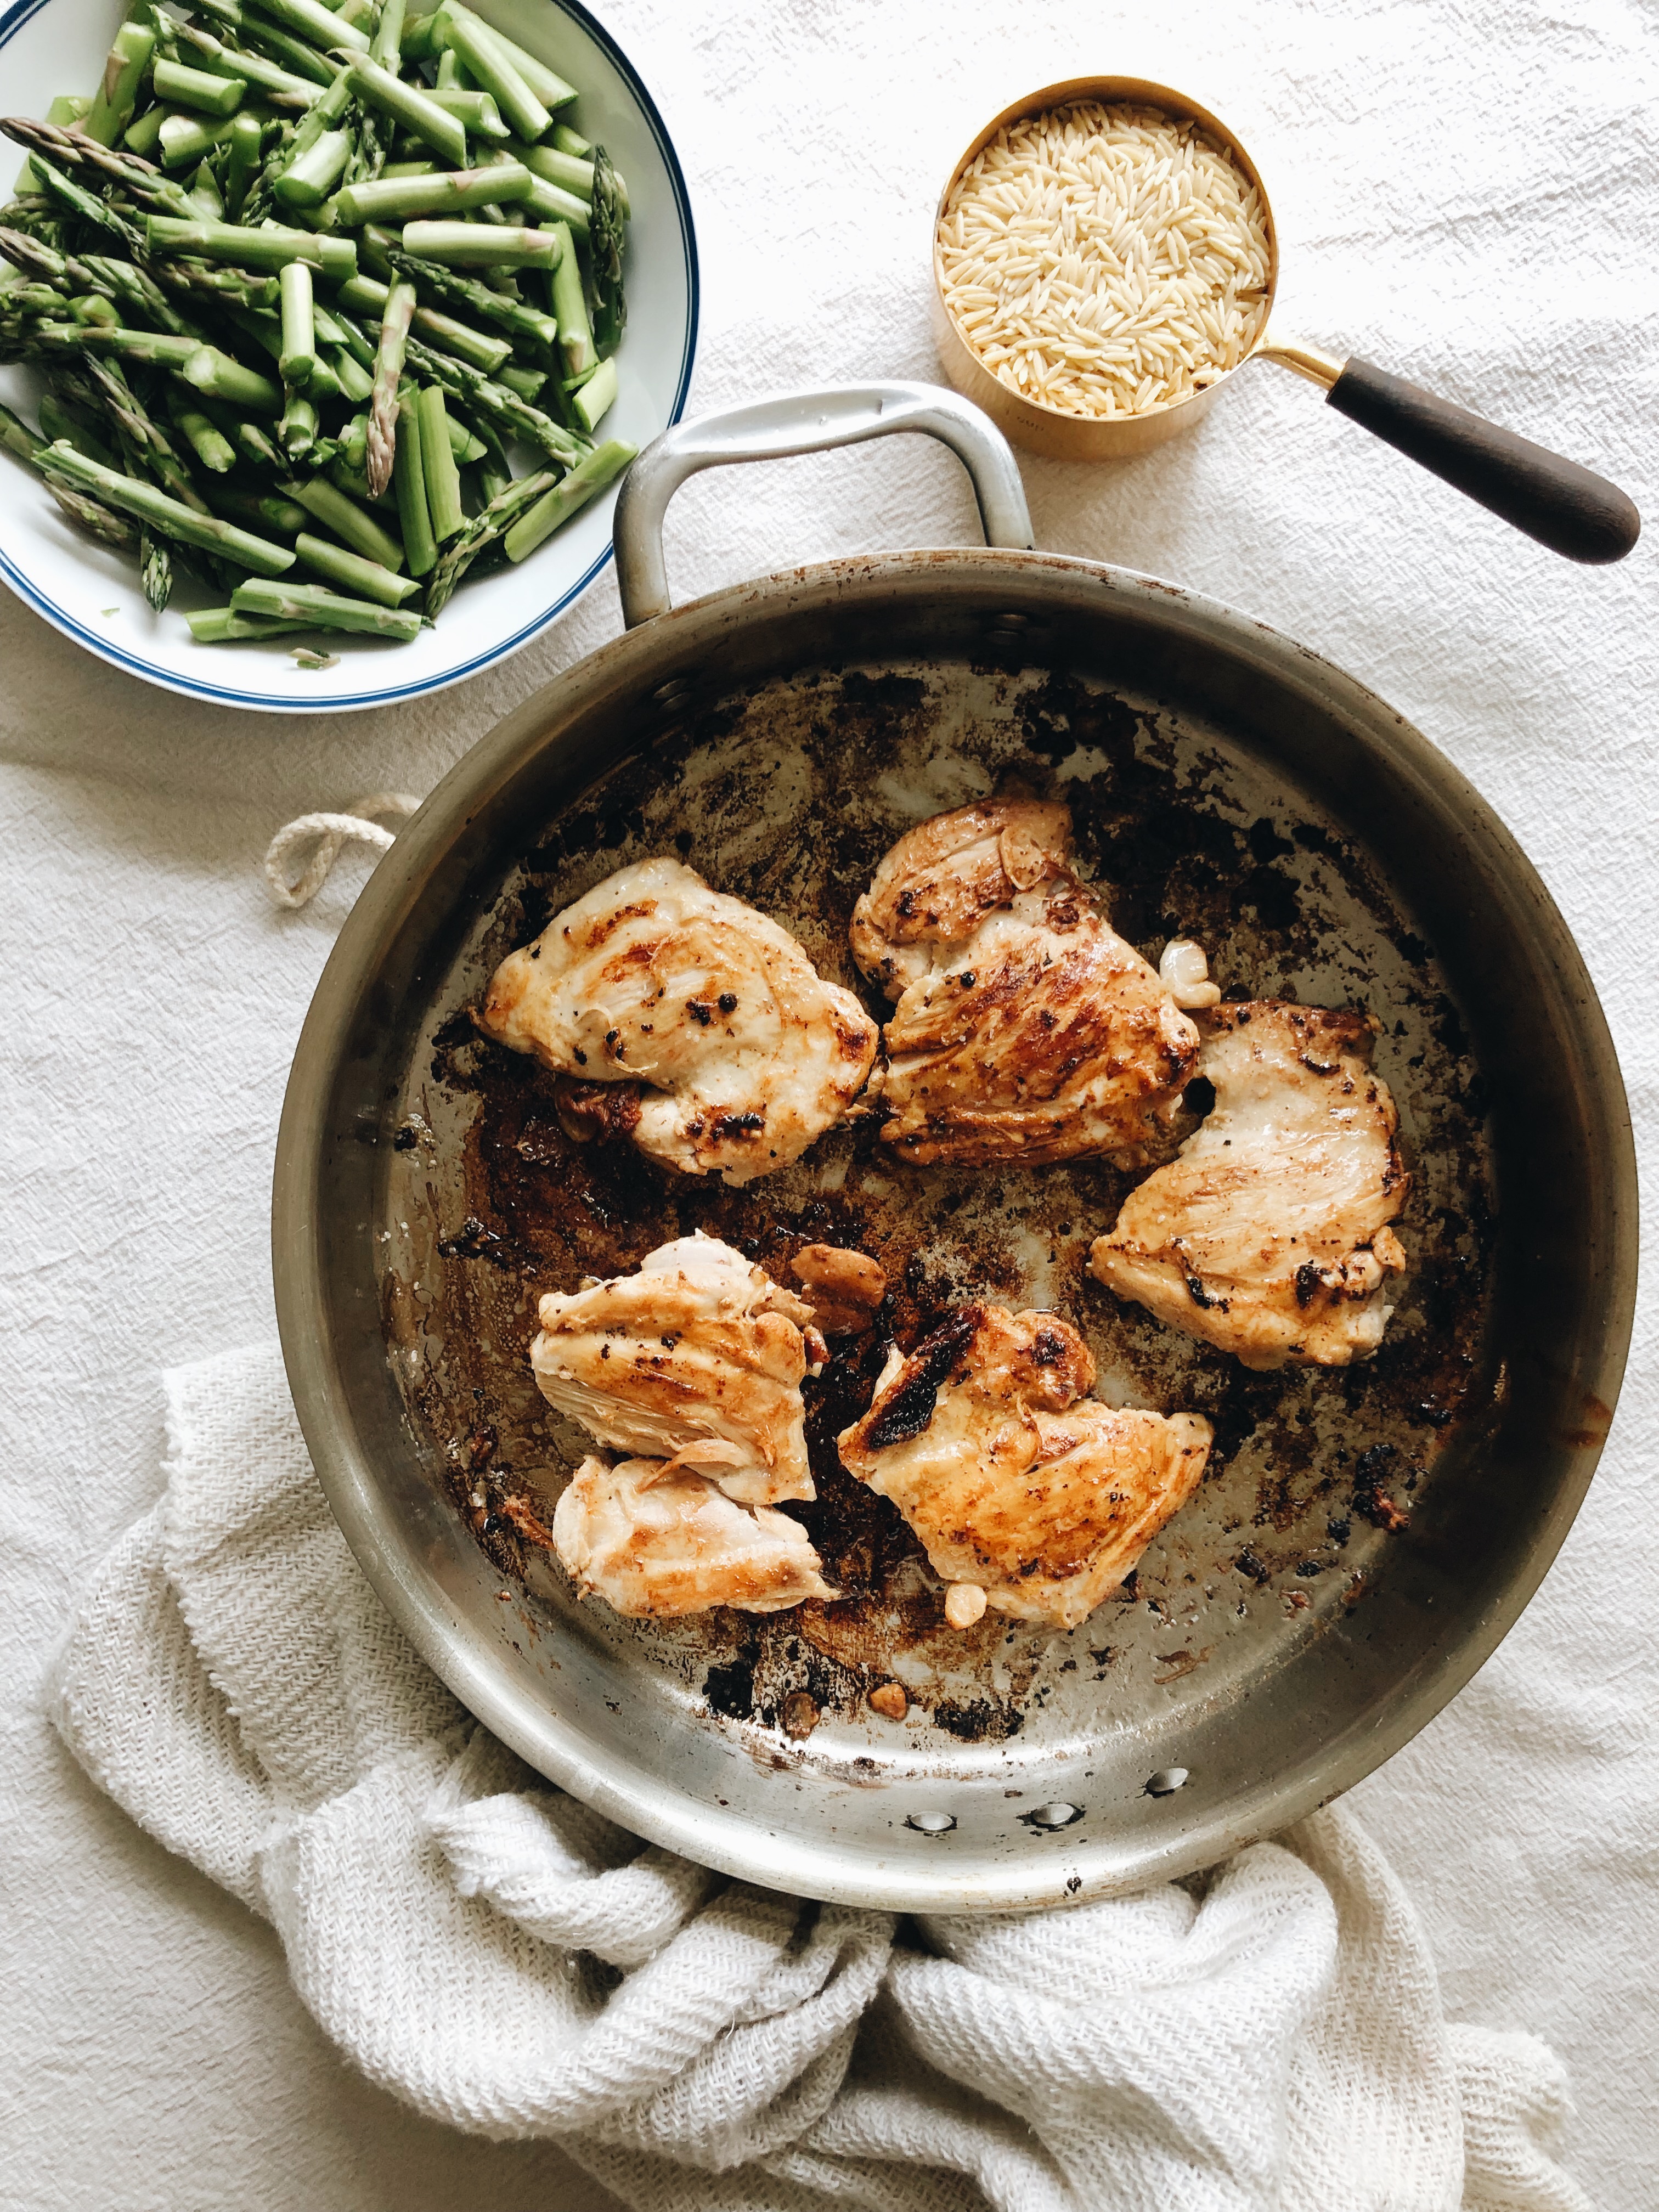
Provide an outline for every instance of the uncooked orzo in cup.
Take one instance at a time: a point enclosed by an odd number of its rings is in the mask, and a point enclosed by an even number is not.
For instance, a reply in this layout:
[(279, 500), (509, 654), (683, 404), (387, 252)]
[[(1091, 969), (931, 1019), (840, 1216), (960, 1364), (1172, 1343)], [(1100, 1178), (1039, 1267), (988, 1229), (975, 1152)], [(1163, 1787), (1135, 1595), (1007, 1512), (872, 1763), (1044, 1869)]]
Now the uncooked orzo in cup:
[(982, 148), (952, 185), (939, 223), (937, 250), (944, 300), (966, 343), (994, 375), (1020, 395), (1061, 412), (1085, 417), (1134, 416), (1171, 406), (1206, 387), (1244, 357), (1261, 331), (1271, 276), (1271, 247), (1260, 195), (1224, 146), (1194, 122), (1146, 107), (1083, 102), (1011, 122)]

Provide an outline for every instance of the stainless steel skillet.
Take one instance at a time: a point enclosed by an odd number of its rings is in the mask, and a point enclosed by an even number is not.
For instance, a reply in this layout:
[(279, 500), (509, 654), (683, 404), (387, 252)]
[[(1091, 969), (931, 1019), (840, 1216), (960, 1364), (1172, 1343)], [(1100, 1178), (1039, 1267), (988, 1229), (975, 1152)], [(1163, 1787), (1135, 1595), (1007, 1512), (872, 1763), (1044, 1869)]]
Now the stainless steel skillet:
[[(529, 701), (455, 767), (377, 870), (338, 939), (295, 1053), (276, 1161), (272, 1250), (283, 1347), (302, 1426), (340, 1525), (391, 1611), (464, 1703), (541, 1772), (653, 1840), (762, 1884), (895, 1909), (986, 1910), (1098, 1894), (1202, 1866), (1346, 1788), (1407, 1741), (1465, 1682), (1520, 1613), (1571, 1524), (1607, 1432), (1627, 1347), (1635, 1283), (1635, 1170), (1623, 1089), (1603, 1017), (1565, 926), (1515, 842), (1455, 769), (1371, 693), (1315, 654), (1212, 601), (1103, 565), (1034, 553), (1008, 450), (966, 402), (891, 384), (784, 399), (673, 431), (641, 461), (617, 514), (626, 633)], [(1178, 927), (1206, 936), (1226, 991), (1371, 1005), (1418, 1182), (1404, 1234), (1414, 1263), (1385, 1352), (1367, 1370), (1251, 1379), (1085, 1284), (1080, 1258), (1123, 1188), (1102, 1169), (918, 1180), (884, 1162), (873, 1127), (827, 1138), (798, 1169), (732, 1194), (657, 1177), (630, 1155), (562, 1152), (532, 1075), (476, 1042), (465, 1011), (499, 952), (630, 854), (667, 847), (785, 919), (826, 968), (843, 960), (845, 904), (896, 826), (1011, 778), (1066, 795), (1124, 933), (1148, 946)], [(915, 1558), (827, 1483), (822, 1541), (864, 1595), (841, 1612), (649, 1628), (581, 1607), (513, 1521), (514, 1498), (545, 1496), (575, 1450), (523, 1380), (536, 1292), (701, 1221), (781, 1267), (793, 1243), (830, 1231), (876, 1249), (899, 1287), (891, 1322), (902, 1334), (964, 1289), (1072, 1311), (1095, 1346), (1107, 1395), (1210, 1412), (1219, 1430), (1218, 1471), (1144, 1561), (1136, 1589), (1067, 1638), (940, 1638)], [(845, 560), (779, 574), (670, 610), (659, 533), (665, 501), (690, 470), (912, 428), (945, 437), (970, 470), (991, 544)], [(860, 1385), (854, 1360), (814, 1412), (821, 1448)], [(864, 1702), (874, 1679), (908, 1686), (912, 1713), (896, 1727)]]

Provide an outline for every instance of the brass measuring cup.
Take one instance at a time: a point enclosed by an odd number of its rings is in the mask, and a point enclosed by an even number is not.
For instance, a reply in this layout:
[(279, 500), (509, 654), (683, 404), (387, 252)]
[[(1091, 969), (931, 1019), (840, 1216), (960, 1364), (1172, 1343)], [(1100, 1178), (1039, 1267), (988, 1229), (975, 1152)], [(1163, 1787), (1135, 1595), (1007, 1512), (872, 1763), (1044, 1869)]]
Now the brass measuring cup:
[[(1091, 76), (1054, 83), (1012, 103), (978, 133), (950, 173), (935, 212), (933, 238), (935, 328), (941, 362), (949, 381), (985, 410), (1013, 442), (1050, 458), (1091, 462), (1121, 459), (1139, 453), (1195, 425), (1212, 409), (1222, 390), (1255, 359), (1273, 360), (1324, 390), (1327, 403), (1520, 530), (1567, 557), (1587, 563), (1616, 561), (1632, 550), (1640, 532), (1640, 517), (1632, 501), (1607, 479), (1353, 356), (1343, 361), (1274, 328), (1272, 316), (1280, 266), (1279, 238), (1267, 192), (1258, 167), (1236, 135), (1220, 118), (1185, 94), (1150, 81), (1124, 76)], [(1014, 390), (991, 372), (968, 343), (946, 303), (938, 229), (951, 191), (974, 157), (1009, 123), (1082, 101), (1150, 107), (1198, 124), (1229, 151), (1258, 193), (1269, 240), (1267, 308), (1259, 336), (1240, 362), (1209, 385), (1172, 404), (1136, 415), (1091, 418), (1066, 412)]]

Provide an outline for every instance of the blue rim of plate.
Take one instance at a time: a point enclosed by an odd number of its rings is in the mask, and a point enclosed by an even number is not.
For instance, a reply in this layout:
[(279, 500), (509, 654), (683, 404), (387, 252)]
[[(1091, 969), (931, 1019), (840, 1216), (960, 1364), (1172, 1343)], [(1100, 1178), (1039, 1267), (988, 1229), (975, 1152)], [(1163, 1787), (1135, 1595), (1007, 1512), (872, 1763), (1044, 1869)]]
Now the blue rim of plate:
[[(614, 557), (614, 544), (608, 542), (604, 550), (557, 600), (499, 645), (454, 670), (392, 690), (380, 689), (319, 699), (280, 700), (165, 672), (99, 636), (40, 591), (0, 547), (0, 574), (12, 591), (58, 630), (100, 659), (159, 688), (215, 703), (253, 711), (313, 714), (391, 706), (451, 687), (506, 659), (553, 623), (583, 595)], [(681, 421), (689, 393), (700, 319), (700, 270), (689, 192), (681, 166), (658, 108), (633, 65), (603, 25), (577, 0), (550, 0), (550, 3), (580, 24), (601, 48), (624, 82), (652, 132), (666, 168), (679, 223), (687, 287), (688, 308), (682, 362), (668, 427)], [(0, 15), (0, 52), (10, 40), (51, 0), (19, 0)]]

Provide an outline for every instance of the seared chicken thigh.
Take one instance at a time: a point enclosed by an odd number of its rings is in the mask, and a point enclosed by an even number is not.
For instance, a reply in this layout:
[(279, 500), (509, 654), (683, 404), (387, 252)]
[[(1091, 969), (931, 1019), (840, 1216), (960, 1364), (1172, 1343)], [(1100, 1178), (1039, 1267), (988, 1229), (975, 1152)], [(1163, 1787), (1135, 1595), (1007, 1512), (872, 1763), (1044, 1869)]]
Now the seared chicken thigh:
[(1174, 1161), (1157, 1170), (1128, 1195), (1114, 1229), (1091, 1246), (1091, 1269), (1103, 1284), (1145, 1305), (1166, 1324), (1220, 1346), (1255, 1370), (1295, 1364), (1340, 1365), (1376, 1351), (1392, 1310), (1382, 1302), (1387, 1276), (1404, 1268), (1407, 1255), (1389, 1224), (1402, 1211), (1411, 1186), (1395, 1146), (1398, 1118), (1387, 1086), (1368, 1066), (1375, 1024), (1358, 1013), (1263, 1001), (1222, 1006), (1201, 1017), (1206, 1038), (1198, 1071), (1215, 1086), (1216, 1105)]
[(890, 1110), (881, 1138), (916, 1164), (1023, 1162), (1036, 1164), (1099, 1153), (1135, 1165), (1170, 1122), (1197, 1056), (1199, 1035), (1158, 974), (1114, 930), (1069, 866), (1070, 817), (1065, 806), (1005, 799), (969, 805), (919, 825), (892, 847), (854, 910), (850, 939), (858, 965), (898, 1002), (884, 1033), (888, 1063), (872, 1085)]
[(573, 1136), (629, 1135), (647, 1155), (689, 1175), (715, 1173), (738, 1186), (797, 1158), (818, 1135), (842, 1118), (863, 1086), (876, 1052), (877, 1028), (851, 992), (820, 978), (793, 937), (744, 902), (716, 892), (679, 861), (659, 857), (620, 870), (554, 918), (532, 945), (511, 953), (494, 972), (480, 1019), (485, 1030), (514, 1049), (533, 1054), (563, 1077), (561, 1116)]
[(584, 1460), (557, 1503), (552, 1530), (556, 1549), (582, 1596), (597, 1593), (620, 1615), (673, 1617), (724, 1605), (758, 1613), (781, 1610), (811, 1598), (830, 1599), (836, 1594), (822, 1578), (819, 1559), (804, 1529), (780, 1511), (737, 1504), (703, 1476), (655, 1461), (628, 1459), (613, 1467), (592, 1455)]
[(548, 1401), (586, 1426), (599, 1443), (703, 1471), (731, 1498), (752, 1506), (816, 1496), (808, 1467), (800, 1384), (805, 1373), (828, 1356), (806, 1304), (720, 1241), (696, 1233), (648, 1254), (635, 1274), (599, 1282), (576, 1293), (544, 1295), (530, 1357), (536, 1381)]
[(1115, 1410), (1085, 1396), (1095, 1382), (1095, 1364), (1078, 1332), (1056, 1316), (975, 1304), (962, 1310), (907, 1358), (895, 1351), (879, 1381), (870, 1412), (839, 1437), (840, 1457), (849, 1471), (896, 1504), (947, 1584), (946, 1615), (957, 1626), (969, 1625), (987, 1606), (1016, 1617), (1073, 1627), (1121, 1583), (1153, 1536), (1187, 1500), (1200, 1480), (1213, 1434), (1209, 1422), (1193, 1415)]

